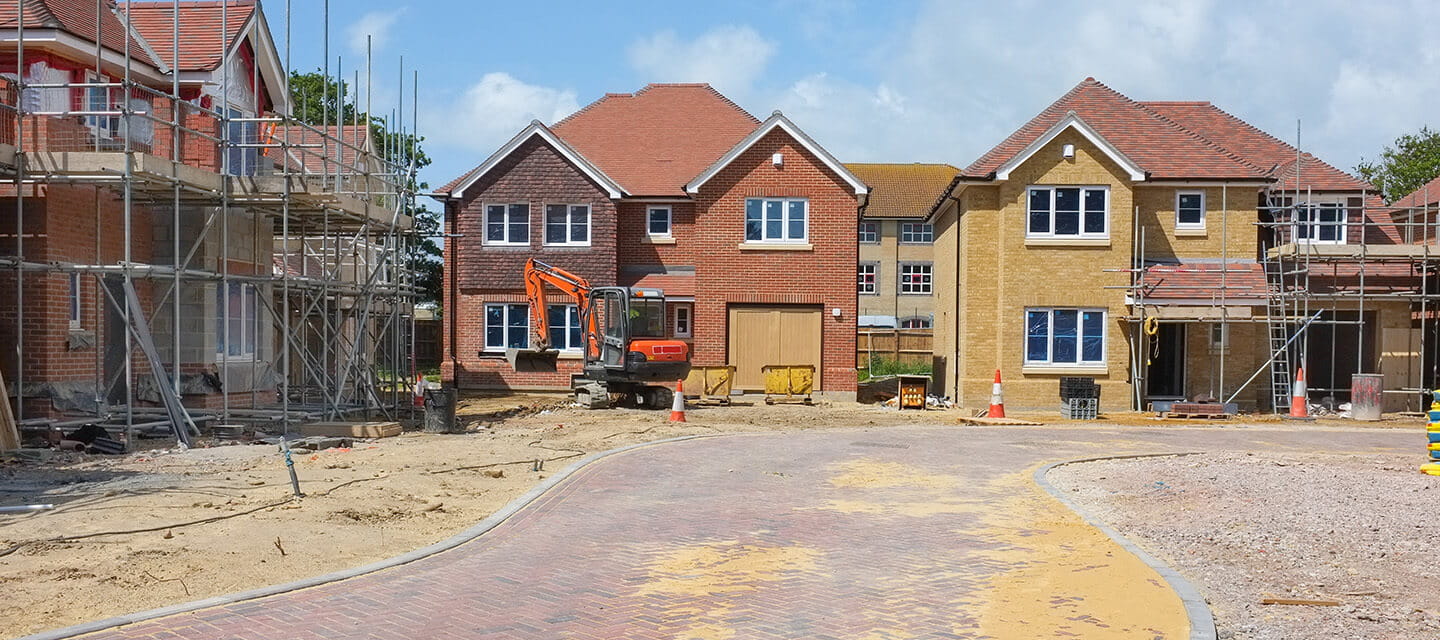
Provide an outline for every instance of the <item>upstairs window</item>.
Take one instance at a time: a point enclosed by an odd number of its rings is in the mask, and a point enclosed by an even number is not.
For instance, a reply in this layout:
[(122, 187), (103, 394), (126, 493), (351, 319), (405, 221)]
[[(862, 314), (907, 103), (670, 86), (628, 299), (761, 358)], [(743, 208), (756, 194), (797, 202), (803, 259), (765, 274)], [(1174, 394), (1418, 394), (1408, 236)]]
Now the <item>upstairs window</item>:
[(547, 309), (549, 326), (549, 339), (552, 347), (561, 351), (579, 352), (582, 348), (582, 333), (579, 313), (576, 305), (549, 305)]
[(69, 307), (69, 325), (71, 329), (79, 329), (81, 325), (81, 275), (77, 272), (68, 274), (69, 293), (68, 297)]
[(1105, 361), (1105, 337), (1104, 333), (1106, 312), (1102, 309), (1065, 309), (1031, 308), (1026, 310), (1026, 366), (1093, 366), (1103, 365)]
[(1176, 194), (1176, 229), (1204, 229), (1206, 208), (1205, 195), (1203, 191), (1183, 191)]
[(933, 225), (920, 223), (903, 223), (901, 227), (900, 243), (905, 244), (933, 244)]
[(1347, 235), (1346, 230), (1347, 211), (1342, 203), (1321, 203), (1319, 204), (1300, 204), (1295, 207), (1293, 216), (1294, 236), (1297, 242), (1306, 242), (1316, 244), (1345, 244)]
[(529, 245), (529, 204), (487, 205), (485, 209), (485, 218), (486, 232), (484, 244), (499, 245)]
[(1104, 187), (1029, 187), (1028, 194), (1027, 238), (1108, 238), (1108, 189)]
[(879, 236), (878, 223), (874, 222), (863, 222), (859, 224), (858, 234), (859, 236), (859, 242), (863, 244), (879, 244)]
[[(111, 140), (120, 133), (120, 115), (100, 115), (100, 112), (111, 112), (119, 110), (112, 98), (112, 87), (101, 87), (86, 87), (84, 91), (85, 99), (84, 110), (96, 113), (85, 117), (86, 125), (96, 137), (102, 140)], [(109, 83), (110, 79), (89, 71), (86, 75), (86, 82), (93, 84)]]
[(900, 263), (899, 293), (906, 295), (932, 295), (932, 263)]
[(667, 238), (672, 236), (672, 209), (668, 206), (652, 206), (647, 208), (647, 235), (654, 237), (658, 237)]
[(586, 246), (590, 245), (590, 206), (584, 205), (551, 204), (546, 206), (546, 224), (545, 245), (565, 245)]
[(226, 139), (229, 144), (227, 154), (227, 164), (226, 171), (228, 175), (247, 176), (256, 175), (259, 163), (258, 148), (254, 145), (259, 144), (258, 123), (252, 120), (240, 121), (235, 120), (253, 117), (234, 107), (228, 107), (227, 112), (229, 118)]
[(527, 304), (485, 304), (485, 351), (504, 351), (508, 348), (523, 349), (529, 345), (529, 310)]
[(753, 198), (746, 200), (746, 242), (765, 243), (804, 243), (808, 241), (808, 201), (804, 199)]
[(878, 295), (878, 290), (877, 282), (879, 267), (878, 263), (872, 262), (860, 263), (858, 267), (858, 294), (863, 295)]

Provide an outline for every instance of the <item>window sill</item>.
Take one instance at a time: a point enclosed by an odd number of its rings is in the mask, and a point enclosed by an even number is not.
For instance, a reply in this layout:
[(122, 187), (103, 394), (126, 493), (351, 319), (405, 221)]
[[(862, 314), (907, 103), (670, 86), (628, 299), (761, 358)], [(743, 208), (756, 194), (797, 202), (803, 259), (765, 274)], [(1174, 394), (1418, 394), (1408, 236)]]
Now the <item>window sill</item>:
[(767, 242), (745, 242), (738, 245), (738, 248), (743, 251), (813, 251), (813, 245), (809, 243), (789, 243)]
[(900, 296), (915, 297), (921, 297), (934, 296), (933, 292), (921, 293), (900, 293), (896, 294)]
[[(545, 243), (541, 246), (544, 248), (589, 248), (593, 245), (589, 243)], [(527, 245), (515, 245), (518, 246), (529, 246)]]
[(1185, 228), (1177, 227), (1174, 234), (1178, 237), (1204, 237), (1208, 236), (1208, 230), (1202, 227), (1198, 228)]
[(1111, 238), (1046, 238), (1026, 237), (1025, 242), (1026, 247), (1048, 247), (1057, 246), (1088, 247), (1107, 247), (1111, 246)]
[(489, 248), (523, 248), (527, 249), (531, 246), (529, 242), (521, 243), (511, 243), (489, 242), (484, 242), (481, 246)]
[(1022, 367), (1022, 374), (1047, 374), (1058, 375), (1081, 374), (1104, 374), (1108, 373), (1108, 366), (1104, 365), (1053, 366), (1049, 365), (1026, 365)]
[(666, 236), (653, 236), (647, 235), (641, 239), (641, 244), (664, 245), (674, 245), (678, 243), (674, 237)]

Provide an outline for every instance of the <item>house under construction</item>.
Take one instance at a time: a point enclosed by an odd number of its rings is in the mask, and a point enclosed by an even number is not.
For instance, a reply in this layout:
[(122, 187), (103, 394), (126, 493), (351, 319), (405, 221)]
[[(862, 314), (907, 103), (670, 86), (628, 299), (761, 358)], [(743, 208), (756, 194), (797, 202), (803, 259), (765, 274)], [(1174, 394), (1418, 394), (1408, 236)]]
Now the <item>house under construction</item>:
[[(54, 431), (99, 424), (134, 447), (135, 437), (162, 430), (187, 443), (208, 423), (288, 425), (305, 420), (379, 416), (395, 418), (410, 402), (413, 281), (405, 262), (413, 245), (414, 166), (387, 160), (409, 155), (394, 147), (396, 136), (373, 137), (365, 113), (375, 113), (367, 96), (347, 95), (306, 97), (330, 108), (317, 125), (293, 118), (288, 63), (291, 28), (287, 3), (280, 47), (260, 3), (252, 0), (127, 2), (104, 0), (22, 0), (0, 6), (0, 344), (0, 367), (17, 420), (25, 431)], [(413, 133), (415, 109), (395, 105), (386, 121), (392, 133)], [(344, 78), (345, 68), (330, 69), (326, 25), (326, 76)]]

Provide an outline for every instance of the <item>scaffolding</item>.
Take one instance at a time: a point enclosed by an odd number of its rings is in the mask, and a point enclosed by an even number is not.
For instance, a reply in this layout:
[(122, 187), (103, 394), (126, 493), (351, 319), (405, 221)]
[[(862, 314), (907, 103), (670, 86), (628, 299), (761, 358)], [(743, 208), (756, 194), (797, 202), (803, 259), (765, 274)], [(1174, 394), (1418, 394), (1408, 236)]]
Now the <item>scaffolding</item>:
[[(205, 425), (259, 424), (287, 433), (299, 421), (414, 417), (413, 311), (417, 288), (410, 264), (418, 243), (414, 227), (416, 162), (407, 140), (418, 140), (418, 73), (410, 71), (409, 114), (405, 113), (407, 69), (399, 62), (399, 96), (379, 140), (372, 136), (371, 55), (366, 51), (364, 94), (321, 95), (321, 123), (302, 123), (287, 108), (263, 114), (259, 64), (251, 65), (252, 78), (231, 78), (240, 36), (230, 43), (232, 9), (253, 4), (232, 0), (220, 3), (221, 60), (217, 68), (219, 101), (182, 94), (179, 69), (170, 69), (170, 87), (139, 81), (129, 13), (96, 1), (94, 76), (89, 82), (53, 81), (36, 73), (43, 56), (26, 56), (26, 0), (19, 0), (15, 47), (13, 67), (0, 76), (0, 185), (15, 202), (13, 236), (0, 257), (0, 273), (11, 278), (13, 347), (7, 373), (16, 419), (24, 429), (60, 429), (95, 423), (122, 432), (132, 448), (139, 434), (163, 428), (187, 446)], [(35, 408), (54, 403), (59, 377), (44, 369), (53, 334), (52, 294), (56, 278), (71, 282), (72, 318), (91, 317), (94, 333), (71, 329), (70, 340), (95, 349), (91, 380), (62, 379), (81, 391), (60, 410)], [(57, 201), (45, 203), (45, 224), (54, 224), (58, 215), (93, 219), (93, 250), (57, 259), (36, 233), (35, 203), (68, 188), (94, 189), (94, 211), (70, 210)], [(126, 32), (124, 51), (104, 51), (101, 12), (113, 10)], [(255, 114), (234, 111), (226, 101), (235, 82), (254, 88)], [(283, 43), (283, 95), (290, 96), (291, 10), (287, 0)], [(172, 62), (181, 59), (183, 2), (172, 0)], [(328, 1), (325, 8), (325, 78), (330, 79)], [(119, 71), (101, 59), (119, 53)], [(119, 252), (104, 250), (118, 237)]]
[[(1224, 228), (1219, 268), (1202, 268), (1182, 261), (1162, 271), (1146, 252), (1145, 231), (1138, 209), (1131, 267), (1106, 271), (1129, 273), (1129, 284), (1113, 288), (1125, 289), (1130, 307), (1131, 378), (1134, 408), (1144, 409), (1150, 368), (1146, 355), (1154, 345), (1144, 328), (1148, 322), (1205, 322), (1217, 325), (1220, 336), (1228, 336), (1231, 324), (1264, 325), (1267, 359), (1258, 369), (1238, 371), (1244, 381), (1232, 385), (1226, 375), (1226, 349), (1218, 353), (1219, 372), (1209, 393), (1228, 403), (1263, 376), (1270, 411), (1288, 411), (1294, 370), (1321, 357), (1328, 365), (1324, 378), (1316, 380), (1312, 371), (1307, 386), (1312, 393), (1334, 397), (1348, 395), (1350, 381), (1337, 364), (1353, 355), (1353, 374), (1386, 373), (1384, 394), (1402, 396), (1406, 410), (1421, 411), (1428, 407), (1427, 391), (1440, 383), (1440, 326), (1434, 322), (1440, 287), (1435, 279), (1440, 267), (1440, 204), (1426, 193), (1421, 206), (1400, 208), (1380, 205), (1374, 193), (1269, 188), (1259, 192), (1259, 219), (1245, 223), (1258, 232), (1255, 255), (1231, 255)], [(1164, 315), (1167, 290), (1205, 290), (1209, 311), (1186, 318)], [(1164, 275), (1200, 271), (1219, 275), (1220, 283), (1206, 286), (1168, 284)], [(1403, 308), (1405, 327), (1386, 327), (1375, 317), (1387, 304), (1392, 317)], [(1233, 280), (1257, 277), (1264, 277), (1260, 291), (1235, 284)], [(1314, 332), (1323, 331), (1324, 344), (1311, 344)], [(1230, 224), (1227, 198), (1220, 224)], [(1341, 326), (1354, 333), (1343, 343)], [(1381, 336), (1376, 333), (1401, 329), (1405, 331)], [(1193, 299), (1183, 306), (1203, 306)], [(1297, 170), (1293, 183), (1301, 184)], [(1263, 315), (1250, 311), (1263, 307)]]

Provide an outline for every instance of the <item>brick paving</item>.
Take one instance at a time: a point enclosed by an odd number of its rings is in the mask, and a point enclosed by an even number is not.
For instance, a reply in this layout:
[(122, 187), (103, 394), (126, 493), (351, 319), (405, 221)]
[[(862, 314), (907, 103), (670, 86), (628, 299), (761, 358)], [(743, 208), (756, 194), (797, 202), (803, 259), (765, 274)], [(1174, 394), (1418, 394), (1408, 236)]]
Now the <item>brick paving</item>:
[[(985, 615), (995, 615), (994, 580), (1021, 566), (1012, 555), (1029, 538), (1046, 541), (1046, 531), (1024, 531), (1018, 539), (979, 535), (1019, 489), (1014, 480), (1040, 463), (1069, 458), (1147, 452), (1261, 448), (1303, 451), (1411, 451), (1413, 433), (1397, 431), (1312, 431), (1242, 429), (949, 428), (883, 429), (708, 438), (639, 449), (591, 464), (480, 539), (412, 564), (309, 589), (142, 622), (85, 636), (96, 640), (147, 639), (634, 638), (987, 638)], [(1059, 635), (1164, 638), (1186, 636), (1133, 621), (1089, 614), (1084, 595), (1051, 601), (1071, 621)], [(1143, 612), (1150, 603), (1137, 594), (1127, 608)], [(1027, 577), (1047, 568), (1030, 564)]]

